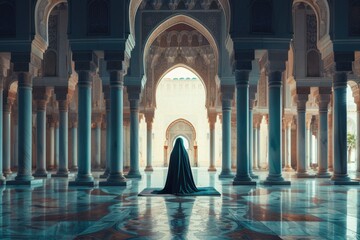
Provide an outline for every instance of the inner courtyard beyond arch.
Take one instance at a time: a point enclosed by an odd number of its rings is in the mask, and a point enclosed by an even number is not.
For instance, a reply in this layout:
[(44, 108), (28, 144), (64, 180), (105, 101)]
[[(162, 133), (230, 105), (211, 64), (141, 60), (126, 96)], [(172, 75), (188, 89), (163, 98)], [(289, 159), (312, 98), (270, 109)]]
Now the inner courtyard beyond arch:
[[(80, 0), (0, 0), (0, 239), (106, 239), (148, 238), (153, 239), (359, 239), (360, 235), (360, 26), (360, 0)], [(202, 189), (213, 189), (217, 194), (203, 193), (180, 195), (157, 195), (152, 190), (163, 187), (166, 182), (170, 156), (178, 137), (184, 142), (195, 184)]]

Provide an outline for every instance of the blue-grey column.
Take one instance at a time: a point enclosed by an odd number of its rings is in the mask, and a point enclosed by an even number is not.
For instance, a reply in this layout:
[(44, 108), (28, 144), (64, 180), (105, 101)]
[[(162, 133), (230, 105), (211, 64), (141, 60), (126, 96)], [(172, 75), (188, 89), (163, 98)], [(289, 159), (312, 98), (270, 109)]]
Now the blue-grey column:
[(4, 105), (3, 118), (3, 168), (3, 172), (6, 177), (10, 176), (12, 172), (11, 169), (11, 105), (12, 104), (8, 103)]
[(95, 154), (95, 169), (100, 169), (101, 167), (101, 122), (96, 122), (95, 135), (95, 149), (96, 147)]
[(18, 76), (18, 171), (14, 181), (10, 181), (6, 184), (14, 184), (27, 185), (35, 183), (42, 183), (42, 180), (34, 181), (34, 177), (32, 175), (32, 110), (32, 80), (30, 75), (26, 73), (19, 73)]
[(127, 181), (123, 174), (123, 77), (121, 71), (110, 71), (110, 113), (111, 123), (110, 142), (110, 154), (111, 160), (110, 173), (108, 177), (106, 182), (100, 182), (99, 184), (104, 186), (109, 185), (116, 185), (123, 186), (127, 185)]
[(357, 103), (357, 127), (356, 150), (357, 158), (356, 156), (357, 168), (357, 173), (360, 173), (360, 104), (358, 101)]
[(92, 110), (91, 106), (92, 98), (91, 87), (92, 89), (92, 82), (89, 71), (79, 71), (78, 74), (78, 122), (80, 123), (78, 126), (78, 172), (76, 178), (74, 182), (69, 182), (70, 186), (74, 185), (75, 186), (79, 185), (94, 186), (94, 179), (91, 172), (91, 116)]
[(216, 114), (214, 117), (214, 114), (211, 114), (211, 116), (209, 116), (209, 121), (210, 139), (210, 146), (209, 150), (210, 158), (210, 165), (208, 171), (216, 171), (215, 164), (215, 130)]
[(99, 177), (102, 178), (106, 178), (109, 176), (111, 163), (110, 150), (110, 142), (111, 126), (110, 107), (110, 99), (106, 99), (105, 101), (106, 107), (106, 167), (105, 172)]
[(257, 164), (259, 169), (261, 169), (260, 164), (260, 147), (261, 147), (260, 143), (261, 143), (260, 139), (261, 135), (260, 129), (261, 119), (260, 121), (256, 127), (257, 137), (257, 149), (256, 147), (257, 155)]
[(48, 116), (49, 134), (49, 142), (47, 146), (48, 146), (49, 154), (48, 169), (50, 170), (54, 170), (55, 168), (55, 162), (54, 158), (55, 156), (55, 123), (51, 115)]
[(77, 160), (78, 154), (78, 148), (77, 144), (78, 140), (77, 141), (77, 136), (78, 128), (77, 130), (78, 123), (74, 121), (72, 124), (71, 132), (72, 136), (72, 165), (71, 169), (75, 171), (79, 170), (78, 169), (78, 158)]
[(68, 163), (68, 101), (66, 100), (60, 100), (58, 101), (59, 111), (59, 130), (58, 137), (59, 141), (57, 145), (58, 145), (59, 155), (59, 164), (57, 169), (57, 173), (52, 176), (57, 177), (67, 177), (69, 176)]
[[(285, 128), (286, 144), (285, 145), (285, 156), (286, 158), (284, 170), (287, 171), (292, 171), (291, 162), (291, 129), (292, 121), (291, 119), (287, 119), (285, 125), (286, 125)], [(291, 117), (292, 119), (292, 116)]]
[(54, 165), (56, 170), (60, 169), (59, 168), (59, 122), (55, 122), (54, 141)]
[(253, 143), (254, 139), (253, 132), (253, 100), (250, 100), (249, 111), (249, 173), (252, 179), (256, 178), (255, 179), (259, 177), (253, 173), (253, 161), (254, 157), (253, 152), (254, 145)]
[(130, 99), (130, 152), (130, 169), (128, 174), (127, 175), (128, 178), (141, 178), (141, 175), (139, 171), (139, 100), (135, 99)]
[(269, 174), (263, 184), (272, 184), (289, 185), (291, 181), (284, 181), (284, 178), (282, 176), (282, 115), (282, 72), (278, 71), (273, 71), (269, 73), (268, 80), (268, 89), (269, 93), (268, 97), (269, 103), (269, 127), (268, 134), (269, 138), (268, 140), (269, 162)]
[(333, 150), (334, 166), (333, 164), (334, 173), (331, 179), (335, 184), (339, 182), (350, 182), (347, 171), (347, 105), (346, 101), (347, 83), (347, 74), (344, 72), (336, 72), (333, 77), (333, 95), (334, 99), (333, 114)]
[(257, 127), (255, 126), (253, 126), (253, 150), (252, 148), (253, 152), (253, 169), (255, 170), (259, 169), (258, 164), (258, 152), (257, 150), (259, 146), (258, 147), (258, 142), (257, 138), (258, 136), (257, 131)]
[(146, 171), (153, 171), (152, 162), (152, 128), (153, 118), (151, 115), (150, 117), (146, 117), (147, 129), (147, 164), (145, 170)]
[(36, 166), (36, 170), (33, 176), (36, 177), (47, 177), (48, 175), (47, 171), (46, 170), (46, 104), (46, 100), (38, 100), (37, 103), (37, 112), (36, 127), (37, 131), (36, 138), (36, 153), (37, 159)]
[[(3, 81), (4, 81), (3, 77), (0, 77), (0, 136), (4, 135), (3, 134), (3, 115), (2, 117), (3, 111)], [(0, 185), (2, 185), (5, 181), (6, 179), (3, 174), (3, 137), (0, 137)], [(1, 195), (0, 197), (2, 197)], [(2, 193), (1, 194), (2, 196)]]
[(305, 177), (309, 177), (309, 174), (307, 173), (306, 158), (306, 103), (308, 99), (307, 95), (298, 95), (297, 98), (297, 152), (297, 163), (296, 176), (299, 178)]
[(234, 185), (256, 185), (256, 182), (252, 181), (252, 179), (249, 174), (249, 71), (243, 71), (235, 70), (236, 89), (236, 93), (237, 99), (236, 103), (237, 111), (237, 160), (237, 164), (236, 175), (233, 182)]
[(227, 99), (223, 98), (222, 101), (222, 170), (219, 176), (219, 178), (233, 178), (234, 176), (231, 171), (231, 99)]
[(330, 99), (330, 95), (319, 95), (318, 99), (319, 111), (319, 119), (318, 152), (318, 171), (316, 176), (319, 178), (326, 178), (330, 177), (330, 173), (328, 171), (328, 116), (328, 107)]

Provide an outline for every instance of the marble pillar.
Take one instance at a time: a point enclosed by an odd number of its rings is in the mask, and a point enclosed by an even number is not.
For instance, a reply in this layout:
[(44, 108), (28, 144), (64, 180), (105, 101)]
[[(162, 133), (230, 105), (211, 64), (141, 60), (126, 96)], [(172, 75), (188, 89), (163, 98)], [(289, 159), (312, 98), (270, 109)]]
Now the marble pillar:
[(8, 104), (4, 104), (3, 119), (3, 173), (6, 178), (12, 174), (11, 167), (11, 107), (12, 103), (6, 103)]
[(110, 123), (111, 127), (110, 138), (110, 154), (111, 160), (110, 169), (110, 173), (106, 181), (98, 183), (101, 186), (125, 186), (130, 182), (123, 176), (123, 165), (124, 161), (123, 148), (123, 108), (123, 89), (124, 77), (122, 71), (114, 70), (109, 71), (110, 75)]
[(110, 142), (111, 126), (110, 107), (110, 99), (106, 99), (105, 101), (106, 109), (106, 168), (103, 174), (99, 176), (101, 177), (99, 178), (106, 178), (109, 176), (111, 163), (110, 150)]
[(231, 171), (231, 102), (232, 100), (223, 97), (222, 102), (222, 170), (219, 176), (219, 178), (233, 178), (234, 176)]
[(258, 152), (257, 150), (259, 146), (258, 143), (257, 136), (258, 138), (257, 130), (258, 130), (256, 126), (255, 125), (254, 123), (253, 130), (252, 129), (253, 133), (253, 150), (252, 148), (253, 152), (253, 168), (254, 170), (258, 170), (259, 169), (258, 164)]
[(48, 177), (48, 174), (46, 170), (46, 107), (47, 101), (45, 100), (38, 100), (36, 104), (37, 104), (37, 113), (36, 126), (37, 130), (36, 139), (36, 154), (37, 158), (36, 165), (36, 170), (34, 174), (32, 175), (35, 177)]
[(308, 99), (308, 95), (306, 94), (298, 94), (297, 97), (297, 163), (296, 176), (299, 178), (304, 178), (313, 177), (307, 172), (306, 157), (307, 148), (306, 145), (306, 132), (307, 134), (306, 127), (306, 103)]
[(78, 169), (78, 148), (77, 144), (78, 140), (77, 134), (78, 130), (78, 125), (77, 121), (73, 121), (72, 124), (71, 132), (72, 140), (72, 165), (71, 169), (74, 171), (77, 171)]
[(48, 164), (48, 169), (50, 170), (54, 170), (55, 168), (55, 158), (54, 160), (55, 154), (55, 123), (52, 116), (50, 114), (48, 117), (49, 135), (49, 141), (47, 144), (47, 148), (49, 151), (48, 157), (49, 155)]
[(147, 116), (145, 115), (147, 127), (147, 131), (146, 135), (147, 139), (147, 153), (146, 158), (147, 156), (147, 162), (146, 166), (145, 171), (153, 171), (152, 162), (152, 130), (153, 118), (153, 114), (150, 115), (152, 116)]
[(208, 170), (208, 171), (212, 172), (216, 172), (215, 163), (215, 127), (216, 117), (217, 117), (216, 113), (210, 113), (208, 119), (209, 117), (209, 123), (210, 141), (210, 146), (209, 150), (210, 160), (210, 164)]
[(54, 139), (54, 164), (55, 168), (54, 169), (58, 170), (59, 168), (59, 122), (57, 121), (55, 122)]
[(326, 178), (330, 177), (330, 173), (328, 171), (328, 135), (327, 137), (328, 131), (328, 107), (330, 99), (330, 94), (320, 94), (317, 99), (318, 104), (319, 108), (319, 125), (318, 148), (318, 171), (316, 175), (319, 178)]
[(95, 123), (95, 158), (94, 169), (100, 169), (101, 167), (101, 121), (100, 123), (99, 121)]
[(334, 163), (333, 154), (333, 116), (332, 111), (333, 113), (333, 107), (331, 107), (331, 111), (329, 111), (328, 118), (328, 167), (329, 171), (333, 171), (333, 161)]
[(269, 162), (269, 174), (263, 184), (268, 185), (290, 185), (290, 181), (285, 181), (282, 175), (282, 156), (281, 151), (282, 147), (282, 71), (270, 71), (268, 78), (268, 89), (269, 93), (268, 97), (269, 105), (269, 128), (268, 133), (269, 141), (268, 139)]
[(288, 116), (290, 117), (285, 121), (285, 140), (286, 138), (285, 145), (285, 165), (284, 170), (289, 172), (293, 171), (292, 167), (291, 166), (291, 136), (292, 120), (292, 116)]
[(253, 109), (254, 101), (252, 100), (250, 100), (249, 105), (249, 174), (251, 178), (256, 179), (259, 177), (253, 173), (253, 167), (254, 155), (253, 153), (254, 149), (254, 145), (253, 124)]
[(359, 182), (351, 182), (347, 172), (347, 104), (346, 100), (347, 84), (347, 72), (335, 72), (333, 78), (333, 140), (333, 144), (334, 172), (331, 178), (334, 184), (359, 184)]
[(257, 146), (256, 150), (257, 154), (257, 158), (256, 158), (258, 169), (261, 169), (260, 162), (261, 164), (261, 159), (260, 155), (261, 151), (261, 131), (260, 126), (262, 117), (261, 115), (259, 123), (256, 126), (256, 130), (257, 136), (256, 141), (257, 139)]
[[(3, 135), (3, 82), (5, 79), (5, 77), (0, 76), (0, 185), (1, 185), (5, 184), (6, 180), (6, 179), (3, 174)], [(2, 192), (0, 196), (1, 198), (2, 196)]]
[(58, 140), (59, 140), (57, 145), (59, 153), (59, 160), (58, 162), (59, 164), (57, 168), (57, 173), (52, 175), (52, 177), (65, 177), (65, 178), (69, 177), (68, 162), (68, 100), (64, 99), (58, 101), (59, 111), (59, 127)]
[(94, 179), (92, 175), (91, 168), (91, 133), (92, 95), (92, 79), (90, 75), (90, 71), (78, 71), (78, 122), (80, 123), (78, 126), (78, 172), (75, 181), (70, 181), (68, 186), (85, 186), (94, 187), (95, 185)]
[(359, 175), (360, 173), (360, 102), (358, 102), (357, 105), (357, 127), (356, 150), (356, 154), (357, 154), (356, 158), (357, 166), (356, 170)]
[(130, 153), (130, 169), (127, 175), (125, 176), (128, 178), (141, 178), (141, 175), (139, 171), (139, 100), (137, 99), (130, 99)]
[(236, 70), (235, 73), (236, 89), (236, 93), (237, 101), (236, 99), (237, 115), (236, 119), (237, 123), (237, 164), (236, 175), (233, 181), (233, 185), (256, 185), (256, 182), (251, 179), (249, 172), (249, 71), (241, 70), (242, 71)]
[(44, 180), (38, 179), (35, 180), (32, 174), (32, 108), (32, 77), (30, 74), (21, 72), (22, 73), (18, 73), (18, 171), (14, 181), (8, 181), (6, 185), (25, 185), (42, 184)]

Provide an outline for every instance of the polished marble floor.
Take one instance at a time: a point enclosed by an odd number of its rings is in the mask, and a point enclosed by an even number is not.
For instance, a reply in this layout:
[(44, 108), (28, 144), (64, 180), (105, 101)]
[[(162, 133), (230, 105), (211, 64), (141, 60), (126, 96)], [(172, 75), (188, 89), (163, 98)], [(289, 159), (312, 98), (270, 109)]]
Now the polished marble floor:
[[(214, 186), (222, 195), (218, 197), (203, 196), (199, 197), (140, 197), (136, 194), (147, 187), (161, 187), (165, 181), (167, 169), (156, 169), (152, 174), (144, 174), (141, 181), (133, 181), (130, 187), (84, 188), (68, 187), (66, 179), (46, 179), (45, 185), (37, 187), (1, 187), (0, 210), (0, 239), (194, 239), (350, 239), (360, 239), (360, 186), (334, 186), (329, 184), (329, 180), (319, 179), (295, 179), (292, 173), (285, 173), (285, 178), (292, 180), (292, 185), (285, 187), (267, 187), (260, 185), (254, 187), (232, 186), (230, 180), (218, 181), (218, 173), (209, 173), (204, 169), (192, 169), (197, 186)], [(266, 172), (257, 172), (262, 180), (266, 177)], [(95, 177), (100, 173), (94, 173)]]

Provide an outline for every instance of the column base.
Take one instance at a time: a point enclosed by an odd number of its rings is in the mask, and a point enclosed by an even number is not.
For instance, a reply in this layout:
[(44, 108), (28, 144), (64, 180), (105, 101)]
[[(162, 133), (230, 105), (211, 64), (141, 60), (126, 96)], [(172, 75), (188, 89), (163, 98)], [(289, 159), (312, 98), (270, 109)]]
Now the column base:
[(130, 186), (131, 184), (131, 180), (125, 179), (124, 180), (118, 181), (105, 181), (99, 182), (99, 186), (103, 187), (112, 186)]
[(219, 179), (234, 178), (235, 176), (229, 169), (225, 169), (224, 171), (223, 169), (219, 176)]
[(51, 176), (52, 175), (45, 171), (36, 171), (33, 175), (33, 177), (38, 178), (47, 178)]
[(330, 178), (331, 176), (332, 175), (328, 172), (320, 172), (322, 173), (317, 173), (316, 176), (316, 178)]
[(252, 180), (248, 181), (238, 181), (234, 180), (232, 184), (236, 186), (237, 185), (248, 185), (253, 186), (257, 185), (257, 182), (255, 181), (250, 181)]
[(12, 175), (12, 171), (10, 170), (5, 170), (3, 173), (6, 178), (7, 178), (7, 177)]
[(109, 174), (109, 172), (107, 169), (104, 173), (99, 176), (99, 178), (104, 179), (108, 178)]
[(27, 186), (42, 185), (43, 183), (43, 179), (33, 179), (31, 180), (10, 180), (6, 182), (6, 185), (9, 186)]
[(68, 184), (69, 187), (95, 187), (97, 182), (93, 181), (78, 181), (74, 180), (76, 181), (70, 181)]
[(73, 166), (73, 168), (72, 166), (70, 170), (73, 171), (78, 171), (78, 166)]
[(253, 174), (255, 173), (250, 173), (250, 177), (253, 179), (258, 179), (259, 177), (260, 176)]
[(310, 174), (306, 172), (302, 172), (301, 174), (301, 172), (297, 172), (295, 176), (298, 178), (315, 178), (316, 176), (317, 175)]
[(335, 174), (335, 172), (331, 178), (332, 181), (337, 182), (350, 182), (351, 180), (348, 175), (349, 174)]
[(214, 166), (210, 166), (208, 169), (209, 172), (216, 172), (217, 171), (215, 167)]
[(65, 178), (74, 177), (74, 174), (73, 174), (69, 172), (70, 173), (56, 173), (51, 175), (51, 177), (56, 178)]
[(266, 186), (279, 185), (283, 185), (287, 186), (291, 185), (291, 182), (289, 181), (284, 181), (286, 180), (281, 181), (265, 180), (263, 181), (262, 181), (259, 183)]
[(132, 178), (141, 179), (142, 177), (139, 171), (140, 170), (131, 170), (130, 168), (130, 170), (126, 175), (125, 177), (128, 178)]
[(0, 186), (2, 186), (6, 185), (6, 179), (0, 179)]
[(340, 181), (334, 180), (333, 182), (333, 180), (329, 182), (333, 185), (360, 185), (360, 181), (359, 183), (358, 180), (354, 179), (357, 181), (350, 181), (352, 180), (346, 181)]
[(148, 172), (152, 171), (150, 172), (154, 171), (152, 166), (146, 166), (145, 170), (143, 171), (150, 171)]
[(288, 172), (292, 172), (295, 170), (289, 166), (286, 166), (283, 170), (283, 171)]

